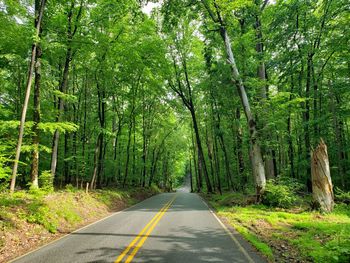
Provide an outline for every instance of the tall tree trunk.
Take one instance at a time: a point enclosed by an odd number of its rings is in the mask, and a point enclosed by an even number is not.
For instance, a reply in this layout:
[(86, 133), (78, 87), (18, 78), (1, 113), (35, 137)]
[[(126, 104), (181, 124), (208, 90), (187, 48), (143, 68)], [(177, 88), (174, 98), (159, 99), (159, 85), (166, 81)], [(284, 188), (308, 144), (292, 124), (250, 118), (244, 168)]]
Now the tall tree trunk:
[(198, 170), (199, 174), (202, 170), (204, 174), (204, 178), (206, 182), (207, 190), (210, 194), (211, 193), (213, 192), (211, 184), (209, 177), (205, 160), (204, 154), (200, 137), (198, 125), (196, 115), (194, 110), (192, 106), (192, 109), (190, 110), (192, 118), (194, 131), (197, 144), (198, 152)]
[(210, 172), (212, 180), (213, 186), (213, 190), (215, 190), (216, 186), (216, 181), (214, 165), (213, 154), (213, 152), (211, 140), (209, 137), (207, 126), (206, 127), (205, 136), (206, 140), (206, 144), (207, 148), (209, 161), (210, 165)]
[[(292, 178), (296, 178), (294, 163), (294, 151), (292, 134), (291, 121), (291, 110), (289, 106), (288, 113), (287, 125), (288, 141), (288, 156), (290, 167), (291, 174)], [(289, 100), (291, 101), (293, 97), (294, 87), (294, 82), (293, 73), (291, 76), (291, 88), (290, 92), (291, 94)], [(293, 66), (291, 62), (291, 67)]]
[[(32, 77), (34, 69), (37, 52), (38, 42), (35, 42), (32, 47), (31, 61), (29, 67), (27, 84), (26, 89), (26, 93), (23, 106), (20, 123), (18, 140), (15, 157), (10, 186), (10, 192), (13, 193), (15, 188), (17, 171), (18, 167), (18, 162), (19, 162), (22, 143), (23, 140), (24, 128), (26, 117), (29, 100), (32, 83)], [(38, 16), (36, 26), (36, 38), (38, 40), (41, 29), (42, 19), (46, 2), (46, 0), (42, 0), (40, 6), (40, 11), (38, 12)]]
[(227, 151), (226, 146), (221, 128), (221, 120), (218, 110), (216, 114), (217, 115), (216, 126), (216, 130), (218, 134), (216, 135), (219, 139), (219, 142), (222, 150), (224, 154), (224, 158), (226, 173), (227, 180), (229, 188), (231, 188), (233, 191), (235, 188), (233, 184), (232, 175), (231, 173), (230, 162)]
[(192, 173), (192, 164), (191, 155), (189, 161), (189, 166), (190, 180), (190, 191), (192, 194), (193, 190), (193, 180), (192, 176), (193, 178)]
[[(305, 96), (306, 100), (305, 102), (304, 121), (304, 132), (305, 152), (305, 159), (309, 164), (310, 160), (310, 152), (311, 148), (310, 139), (310, 132), (309, 128), (310, 124), (310, 104), (309, 97), (310, 99), (311, 78), (312, 62), (313, 54), (308, 53), (307, 64), (307, 72), (306, 85)], [(311, 172), (311, 168), (309, 165), (306, 169), (307, 173), (307, 178), (310, 178)]]
[(20, 65), (18, 65), (18, 71), (17, 88), (16, 106), (16, 114), (17, 118), (15, 119), (20, 119), (21, 117), (21, 113), (22, 95), (22, 70)]
[(207, 1), (208, 0), (202, 0), (203, 5), (207, 10), (214, 22), (218, 22), (220, 26), (220, 34), (223, 40), (227, 57), (227, 61), (231, 68), (232, 77), (239, 94), (243, 108), (248, 124), (249, 129), (252, 158), (251, 158), (253, 174), (254, 175), (257, 195), (258, 201), (260, 196), (264, 191), (266, 183), (264, 165), (262, 157), (260, 145), (258, 139), (258, 132), (256, 124), (251, 110), (250, 105), (244, 85), (239, 73), (235, 60), (233, 53), (230, 39), (224, 22), (221, 17), (220, 11), (215, 1), (214, 2), (214, 6), (216, 10), (216, 16)]
[(237, 158), (238, 168), (239, 177), (242, 178), (241, 186), (244, 190), (248, 182), (247, 177), (244, 173), (245, 167), (244, 163), (243, 148), (242, 129), (240, 123), (241, 116), (241, 112), (240, 108), (237, 107), (236, 110), (236, 115), (235, 113), (236, 120), (238, 124), (236, 136), (237, 154), (236, 153)]
[(126, 157), (125, 170), (123, 182), (123, 188), (125, 188), (128, 175), (129, 171), (129, 167), (130, 153), (130, 149), (131, 139), (132, 129), (133, 123), (132, 125), (132, 121), (130, 118), (128, 134), (128, 139), (126, 151)]
[[(259, 63), (257, 69), (257, 75), (261, 82), (260, 85), (260, 101), (263, 111), (264, 116), (261, 116), (262, 126), (266, 128), (266, 121), (265, 117), (269, 114), (266, 107), (266, 101), (268, 98), (268, 89), (264, 56), (264, 47), (262, 29), (261, 21), (260, 17), (260, 13), (262, 10), (260, 1), (256, 1), (258, 12), (255, 17), (255, 22), (256, 44), (256, 50), (258, 57)], [(263, 147), (262, 151), (265, 158), (265, 173), (267, 178), (274, 178), (277, 174), (275, 162), (276, 162), (274, 158), (275, 154), (271, 149), (263, 149), (267, 147)], [(271, 141), (271, 129), (263, 135), (267, 141)]]
[[(37, 48), (36, 60), (35, 65), (35, 72), (34, 95), (34, 103), (33, 120), (34, 124), (32, 129), (33, 133), (32, 142), (33, 140), (32, 162), (31, 169), (31, 188), (38, 188), (39, 186), (38, 182), (39, 166), (39, 146), (40, 136), (38, 127), (40, 122), (40, 95), (41, 73), (41, 63), (42, 51), (40, 43), (38, 43)], [(35, 0), (35, 15), (36, 17), (35, 22), (35, 26), (37, 25), (39, 17), (40, 7), (40, 0)], [(41, 36), (41, 30), (40, 28), (39, 39)]]
[(90, 187), (91, 189), (95, 189), (96, 187), (98, 173), (99, 165), (98, 166), (100, 151), (100, 144), (102, 133), (103, 132), (100, 132), (97, 138), (97, 139), (94, 152), (94, 166), (93, 175), (91, 180)]
[[(339, 121), (336, 111), (336, 106), (338, 106), (339, 102), (336, 95), (334, 91), (332, 93), (332, 98), (331, 109), (333, 116), (333, 126), (337, 148), (337, 152), (338, 174), (340, 178), (342, 189), (346, 189), (345, 178), (346, 171), (345, 166), (344, 164), (346, 160), (345, 159), (344, 144), (342, 133), (342, 127), (343, 125), (341, 121)], [(334, 88), (330, 80), (329, 82), (329, 86), (331, 90), (334, 90)]]
[[(61, 93), (65, 94), (68, 85), (68, 81), (70, 66), (73, 56), (72, 44), (75, 33), (76, 34), (80, 17), (81, 17), (83, 5), (83, 1), (80, 2), (80, 7), (75, 19), (74, 28), (72, 22), (74, 9), (75, 5), (75, 0), (72, 0), (70, 8), (67, 14), (67, 47), (65, 60), (65, 64), (62, 78), (59, 89)], [(58, 147), (60, 134), (58, 130), (56, 130), (53, 137), (52, 149), (51, 162), (51, 173), (53, 177), (55, 177), (57, 165), (58, 151)], [(56, 118), (56, 122), (60, 122), (62, 117), (62, 113), (64, 109), (64, 100), (61, 98), (59, 98), (58, 107), (58, 114)]]
[(221, 34), (224, 40), (229, 63), (231, 67), (232, 71), (233, 78), (237, 87), (241, 100), (249, 128), (252, 157), (251, 159), (253, 172), (255, 180), (257, 194), (258, 198), (263, 191), (264, 191), (266, 183), (264, 165), (262, 157), (261, 150), (258, 140), (258, 133), (255, 121), (253, 117), (247, 95), (243, 84), (240, 78), (239, 74), (234, 58), (229, 37), (225, 28), (222, 25), (221, 30)]
[(98, 187), (101, 187), (102, 175), (103, 168), (104, 164), (104, 131), (102, 131), (106, 128), (106, 124), (105, 111), (106, 103), (105, 99), (106, 97), (105, 93), (104, 86), (101, 87), (98, 80), (96, 75), (95, 77), (97, 85), (98, 101), (98, 115), (101, 132), (100, 131), (99, 150), (97, 168), (97, 175), (96, 182)]
[[(51, 173), (53, 178), (55, 177), (56, 173), (57, 164), (58, 152), (58, 148), (60, 133), (58, 129), (56, 129), (56, 130), (53, 137), (52, 152), (51, 157)], [(68, 82), (69, 69), (72, 56), (72, 51), (71, 47), (68, 47), (66, 55), (66, 57), (63, 75), (59, 90), (63, 93), (66, 93)], [(64, 109), (64, 102), (63, 98), (59, 98), (58, 101), (58, 114), (56, 118), (56, 122), (60, 122), (62, 118), (62, 113)]]
[(197, 150), (196, 152), (197, 146), (196, 148), (195, 140), (193, 134), (193, 130), (191, 127), (191, 137), (193, 153), (193, 158), (195, 174), (196, 182), (196, 191), (199, 192), (201, 191), (201, 187), (202, 187), (200, 174), (198, 170), (199, 165), (198, 165), (196, 160), (196, 156)]
[(63, 171), (63, 176), (65, 180), (66, 185), (67, 184), (71, 183), (70, 172), (70, 163), (68, 159), (69, 158), (69, 154), (70, 150), (69, 147), (69, 143), (70, 135), (67, 133), (65, 133), (64, 136), (64, 154)]
[(219, 156), (218, 147), (217, 136), (214, 136), (214, 152), (215, 166), (217, 182), (218, 190), (220, 194), (222, 194), (222, 190), (220, 174), (220, 160)]

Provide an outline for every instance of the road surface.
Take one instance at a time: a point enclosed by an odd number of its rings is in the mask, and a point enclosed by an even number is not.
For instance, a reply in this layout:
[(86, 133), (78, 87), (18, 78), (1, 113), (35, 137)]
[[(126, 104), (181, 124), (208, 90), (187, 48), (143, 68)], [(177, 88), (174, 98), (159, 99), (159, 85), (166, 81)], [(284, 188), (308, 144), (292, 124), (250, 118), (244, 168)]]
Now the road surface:
[(126, 210), (116, 213), (105, 219), (71, 234), (38, 250), (28, 254), (13, 261), (17, 263), (32, 262), (30, 263), (91, 262), (174, 262), (178, 263), (215, 262), (265, 262), (265, 260), (258, 256), (249, 245), (236, 234), (231, 234), (219, 221), (197, 194), (188, 193), (186, 186), (175, 193), (165, 193), (154, 196)]

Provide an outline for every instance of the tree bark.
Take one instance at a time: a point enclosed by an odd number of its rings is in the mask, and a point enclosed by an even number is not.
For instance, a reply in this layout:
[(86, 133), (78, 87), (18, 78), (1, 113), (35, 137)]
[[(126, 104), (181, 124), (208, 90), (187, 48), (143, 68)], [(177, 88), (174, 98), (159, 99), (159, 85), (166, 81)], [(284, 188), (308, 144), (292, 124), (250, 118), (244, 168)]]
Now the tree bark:
[[(34, 69), (37, 52), (37, 48), (39, 43), (35, 42), (32, 47), (32, 51), (30, 64), (29, 68), (27, 84), (26, 89), (26, 93), (20, 121), (19, 134), (15, 157), (10, 186), (10, 192), (13, 193), (15, 188), (18, 164), (20, 157), (21, 148), (23, 139), (24, 129), (30, 94), (32, 83), (32, 77)], [(38, 38), (40, 33), (42, 21), (46, 0), (42, 0), (40, 6), (40, 10), (38, 14), (38, 19), (36, 25), (36, 37)]]
[(95, 189), (96, 187), (97, 178), (99, 166), (98, 164), (99, 160), (100, 150), (100, 144), (102, 133), (103, 132), (100, 132), (97, 138), (96, 145), (95, 144), (94, 159), (94, 166), (93, 175), (91, 180), (90, 187), (91, 189)]
[(322, 211), (329, 212), (333, 211), (334, 203), (333, 187), (331, 179), (327, 147), (321, 138), (321, 141), (319, 145), (312, 153), (311, 171), (312, 185), (313, 199), (316, 204)]
[(255, 179), (256, 190), (257, 196), (258, 201), (260, 196), (264, 191), (266, 182), (264, 166), (260, 146), (258, 140), (258, 131), (255, 120), (252, 113), (246, 91), (238, 70), (233, 53), (230, 39), (224, 22), (221, 16), (219, 8), (214, 0), (214, 6), (216, 11), (216, 15), (206, 0), (200, 0), (208, 12), (213, 21), (219, 25), (219, 31), (224, 43), (227, 57), (227, 61), (231, 68), (232, 77), (239, 94), (243, 108), (248, 124), (249, 129), (252, 158), (251, 158), (253, 174)]
[[(74, 28), (73, 25), (73, 15), (75, 4), (75, 0), (73, 0), (67, 15), (68, 24), (67, 27), (67, 48), (66, 53), (65, 64), (62, 78), (59, 89), (61, 93), (66, 93), (67, 85), (68, 85), (68, 81), (70, 66), (73, 56), (72, 42), (75, 35), (77, 31), (78, 25), (79, 20), (81, 16), (83, 7), (83, 3), (81, 0), (79, 10), (76, 16), (75, 21)], [(54, 179), (56, 173), (58, 153), (58, 147), (60, 134), (58, 130), (56, 130), (53, 137), (52, 149), (51, 162), (51, 173)], [(59, 98), (58, 107), (58, 114), (56, 118), (56, 122), (60, 122), (62, 113), (64, 109), (64, 102), (63, 98)]]
[(240, 78), (238, 69), (235, 62), (231, 46), (231, 43), (225, 27), (222, 24), (221, 29), (221, 34), (225, 44), (225, 49), (228, 57), (228, 61), (231, 67), (231, 70), (234, 81), (239, 93), (249, 128), (251, 149), (252, 156), (251, 160), (253, 173), (255, 180), (257, 196), (259, 197), (264, 191), (266, 183), (264, 165), (262, 157), (261, 150), (258, 140), (258, 132), (254, 118), (250, 108), (250, 104), (243, 83)]
[[(32, 127), (33, 135), (32, 139), (33, 143), (32, 160), (31, 171), (31, 188), (38, 188), (39, 186), (38, 182), (39, 166), (39, 140), (40, 138), (38, 126), (40, 122), (40, 95), (41, 73), (41, 63), (42, 51), (40, 43), (38, 43), (37, 48), (36, 60), (35, 65), (35, 75), (34, 92), (34, 96), (33, 125), (33, 129)], [(40, 0), (35, 0), (35, 15), (36, 13), (35, 26), (36, 26), (38, 22), (40, 9)], [(41, 30), (40, 28), (39, 39), (41, 36)]]

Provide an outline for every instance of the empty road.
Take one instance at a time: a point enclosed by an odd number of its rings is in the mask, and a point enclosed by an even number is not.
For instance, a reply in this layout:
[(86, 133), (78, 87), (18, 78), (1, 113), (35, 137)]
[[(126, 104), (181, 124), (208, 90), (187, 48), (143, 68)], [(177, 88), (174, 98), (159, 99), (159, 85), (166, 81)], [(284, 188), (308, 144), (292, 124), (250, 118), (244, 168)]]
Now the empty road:
[(33, 263), (86, 262), (180, 262), (189, 263), (202, 262), (266, 262), (251, 249), (248, 244), (235, 234), (229, 234), (197, 194), (188, 193), (186, 187), (175, 193), (165, 193), (154, 196), (126, 210), (116, 213), (105, 219), (71, 234), (36, 251), (13, 261), (19, 263), (29, 262)]

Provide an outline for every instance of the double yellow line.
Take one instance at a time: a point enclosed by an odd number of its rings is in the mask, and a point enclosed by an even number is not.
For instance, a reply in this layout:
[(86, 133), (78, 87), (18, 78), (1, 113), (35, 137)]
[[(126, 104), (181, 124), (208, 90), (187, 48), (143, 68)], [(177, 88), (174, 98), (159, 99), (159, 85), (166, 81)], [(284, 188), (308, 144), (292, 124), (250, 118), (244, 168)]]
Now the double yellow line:
[(170, 201), (165, 204), (162, 208), (151, 220), (141, 231), (135, 238), (122, 253), (116, 260), (115, 263), (120, 263), (127, 254), (133, 248), (132, 252), (129, 254), (125, 261), (125, 263), (127, 263), (131, 262), (135, 255), (145, 242), (146, 240), (157, 224), (164, 215), (166, 211), (167, 211), (174, 201), (176, 197), (176, 194)]

